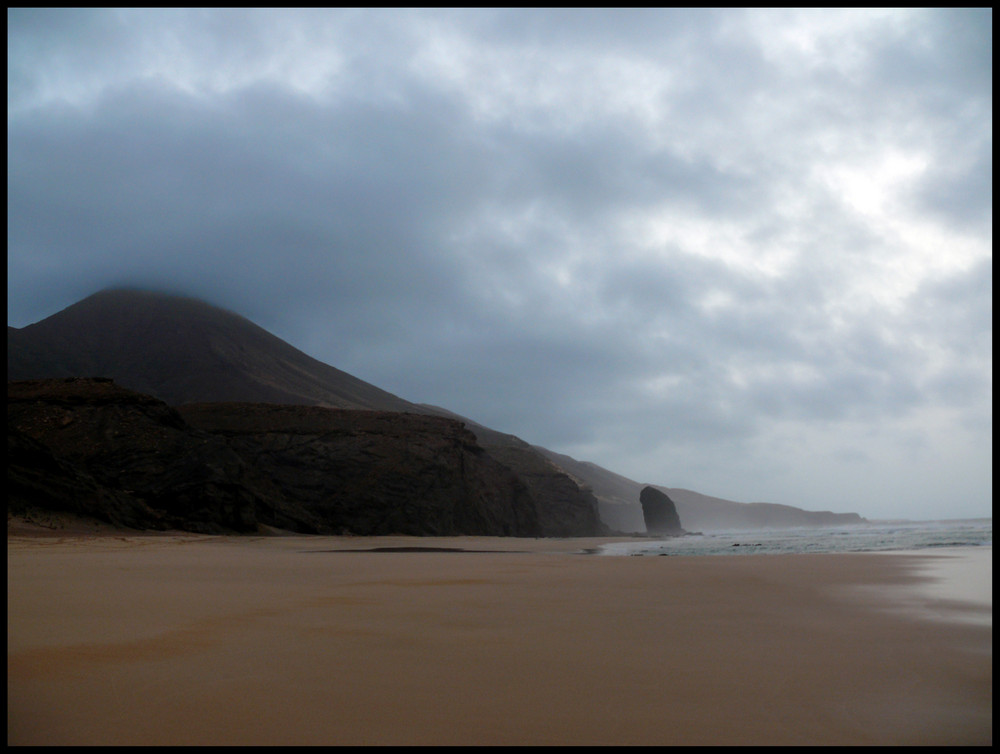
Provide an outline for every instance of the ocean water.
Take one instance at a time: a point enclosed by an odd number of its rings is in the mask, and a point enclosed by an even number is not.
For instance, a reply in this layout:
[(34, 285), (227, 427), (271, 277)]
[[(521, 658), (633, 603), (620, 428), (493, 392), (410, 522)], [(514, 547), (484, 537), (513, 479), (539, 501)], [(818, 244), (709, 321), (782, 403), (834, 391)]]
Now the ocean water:
[[(992, 521), (983, 519), (906, 522), (876, 522), (836, 528), (806, 528), (716, 531), (665, 539), (641, 539), (601, 546), (599, 554), (607, 556), (748, 556), (787, 553), (845, 553), (849, 552), (912, 553), (940, 556), (926, 559), (915, 567), (921, 579), (911, 585), (877, 589), (877, 601), (888, 609), (901, 610), (921, 618), (992, 626)], [(992, 654), (992, 643), (986, 650)], [(864, 593), (866, 587), (856, 587)]]
[(715, 531), (661, 539), (641, 538), (633, 541), (608, 544), (601, 547), (598, 554), (613, 556), (632, 556), (757, 555), (766, 554), (909, 551), (941, 548), (992, 547), (992, 518), (979, 519), (891, 522), (872, 522), (842, 527), (816, 528), (797, 528)]

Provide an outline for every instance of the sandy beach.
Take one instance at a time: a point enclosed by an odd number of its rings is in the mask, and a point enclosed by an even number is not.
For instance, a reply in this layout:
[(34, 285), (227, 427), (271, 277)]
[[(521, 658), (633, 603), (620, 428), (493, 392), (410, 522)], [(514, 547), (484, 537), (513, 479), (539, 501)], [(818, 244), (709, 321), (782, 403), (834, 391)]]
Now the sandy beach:
[(964, 606), (937, 600), (933, 618), (911, 608), (935, 600), (916, 591), (934, 560), (918, 555), (845, 554), (726, 557), (606, 557), (580, 554), (604, 541), (489, 538), (405, 538), (140, 536), (109, 532), (48, 536), (11, 535), (8, 531), (8, 744), (123, 745), (496, 745), (992, 744), (992, 629), (990, 621), (948, 620), (948, 609)]

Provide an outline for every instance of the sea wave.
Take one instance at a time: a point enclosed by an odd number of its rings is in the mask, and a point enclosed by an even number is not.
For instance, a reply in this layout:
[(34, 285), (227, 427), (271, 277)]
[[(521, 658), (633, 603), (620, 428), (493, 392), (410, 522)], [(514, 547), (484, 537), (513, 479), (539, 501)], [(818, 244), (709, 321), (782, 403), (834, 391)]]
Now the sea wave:
[(871, 552), (949, 547), (992, 547), (992, 518), (907, 522), (876, 522), (833, 528), (798, 528), (715, 531), (661, 539), (645, 538), (604, 545), (598, 554), (615, 556), (724, 555), (754, 555), (758, 554), (842, 552)]

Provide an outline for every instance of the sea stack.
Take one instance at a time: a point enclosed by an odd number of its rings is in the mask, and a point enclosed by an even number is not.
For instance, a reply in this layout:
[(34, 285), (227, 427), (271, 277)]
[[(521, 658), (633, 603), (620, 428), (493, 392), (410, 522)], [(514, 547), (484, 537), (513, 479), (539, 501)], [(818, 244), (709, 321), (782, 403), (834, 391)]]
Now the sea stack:
[(640, 501), (647, 533), (653, 535), (675, 536), (684, 534), (674, 502), (663, 492), (651, 486), (647, 486), (640, 492)]

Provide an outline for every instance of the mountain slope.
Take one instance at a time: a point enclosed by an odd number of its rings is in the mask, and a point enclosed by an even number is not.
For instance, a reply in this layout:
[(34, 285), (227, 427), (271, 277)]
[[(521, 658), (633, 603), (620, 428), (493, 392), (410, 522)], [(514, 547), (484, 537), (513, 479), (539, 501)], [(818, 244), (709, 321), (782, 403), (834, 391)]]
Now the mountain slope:
[[(860, 523), (864, 520), (857, 513), (839, 513), (807, 511), (791, 506), (767, 503), (744, 503), (709, 496), (685, 489), (651, 485), (668, 494), (675, 504), (684, 528), (690, 531), (699, 531), (807, 526), (830, 526)], [(646, 529), (639, 499), (641, 491), (647, 485), (630, 479), (591, 462), (582, 461), (533, 444), (530, 449), (549, 460), (552, 465), (567, 475), (581, 488), (596, 499), (601, 521), (613, 531), (629, 533), (644, 533)], [(424, 409), (439, 415), (460, 420), (476, 435), (480, 444), (487, 448), (528, 447), (527, 443), (513, 436), (498, 432), (443, 408), (421, 404)]]
[[(785, 505), (759, 502), (745, 503), (723, 499), (680, 488), (651, 485), (667, 494), (674, 503), (684, 528), (690, 531), (792, 527), (801, 526), (838, 526), (861, 523), (863, 519), (856, 513), (835, 513), (827, 511), (808, 511)], [(536, 446), (536, 450), (552, 460), (579, 483), (590, 489), (598, 500), (601, 519), (612, 529), (624, 532), (645, 532), (645, 527), (639, 497), (642, 488), (646, 486), (589, 462), (580, 462), (570, 457)]]
[[(53, 378), (110, 378), (119, 386), (160, 399), (171, 406), (200, 403), (290, 404), (331, 408), (446, 416), (447, 412), (413, 404), (313, 358), (238, 315), (191, 298), (133, 290), (107, 290), (91, 296), (35, 324), (20, 329), (8, 328), (8, 380), (33, 380)], [(526, 488), (542, 533), (548, 536), (589, 536), (607, 532), (599, 520), (597, 500), (522, 439), (493, 432), (499, 440), (485, 446), (489, 456), (514, 474)]]
[(110, 377), (121, 386), (157, 397), (171, 405), (192, 402), (237, 401), (293, 404), (424, 413), (419, 407), (309, 356), (241, 316), (191, 298), (131, 290), (101, 291), (42, 321), (19, 329), (8, 327), (8, 381), (60, 377)]

